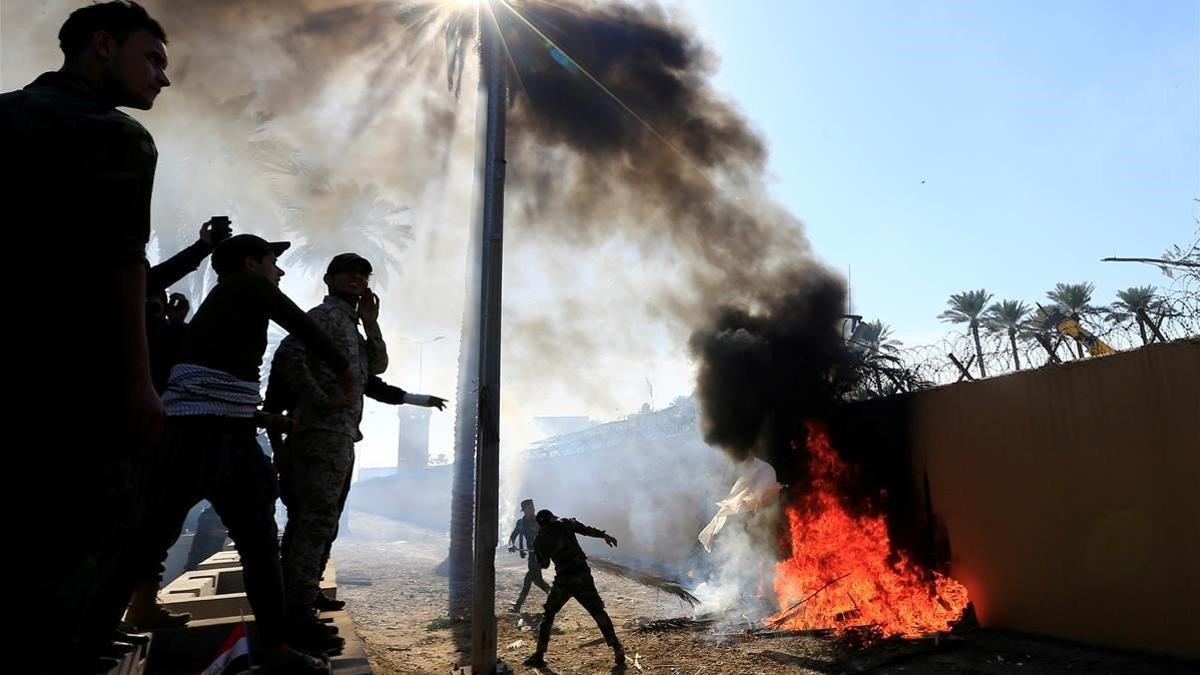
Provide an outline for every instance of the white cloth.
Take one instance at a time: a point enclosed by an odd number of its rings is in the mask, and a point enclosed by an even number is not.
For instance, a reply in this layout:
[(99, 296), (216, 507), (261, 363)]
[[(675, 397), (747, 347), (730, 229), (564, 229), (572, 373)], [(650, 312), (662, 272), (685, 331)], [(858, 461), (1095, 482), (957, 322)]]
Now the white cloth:
[(777, 481), (775, 469), (761, 459), (752, 458), (746, 462), (741, 475), (734, 484), (727, 498), (717, 502), (718, 512), (699, 534), (698, 538), (707, 551), (711, 552), (711, 545), (715, 536), (723, 527), (728, 517), (735, 514), (758, 512), (773, 502), (782, 487)]

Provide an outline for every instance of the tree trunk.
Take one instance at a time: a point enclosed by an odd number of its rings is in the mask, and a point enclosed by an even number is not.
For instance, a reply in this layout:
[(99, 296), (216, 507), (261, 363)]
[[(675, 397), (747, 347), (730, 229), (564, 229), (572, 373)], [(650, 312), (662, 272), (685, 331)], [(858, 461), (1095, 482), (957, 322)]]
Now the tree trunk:
[[(454, 466), (451, 497), (450, 540), (448, 563), (449, 587), (449, 615), (451, 619), (460, 619), (469, 615), (472, 603), (473, 585), (473, 529), (475, 478), (475, 438), (477, 410), (478, 334), (476, 327), (477, 303), (468, 301), (464, 318), (460, 345), (458, 385), (456, 395)], [(468, 293), (469, 300), (475, 297), (473, 293)]]
[(972, 321), (970, 325), (970, 329), (973, 336), (976, 349), (979, 368), (981, 377), (987, 377), (986, 369), (984, 363), (983, 356), (979, 334), (978, 326), (977, 322)]
[(1167, 341), (1160, 329), (1160, 324), (1164, 316), (1160, 315), (1158, 323), (1152, 320), (1144, 310), (1139, 309), (1137, 315), (1139, 326), (1142, 330), (1142, 337), (1144, 345), (1150, 342), (1145, 332), (1145, 328), (1148, 326), (1154, 338), (1161, 343)]
[(1016, 331), (1010, 327), (1009, 332), (1010, 341), (1015, 369), (1021, 371), (1016, 340)]
[(476, 439), (478, 411), (479, 329), (480, 286), (482, 257), (480, 240), (481, 234), (472, 218), (468, 236), (466, 287), (461, 330), (456, 399), (454, 462), (451, 501), (449, 556), (446, 563), (449, 578), (448, 601), (450, 619), (461, 619), (470, 615), (473, 599), (474, 520)]

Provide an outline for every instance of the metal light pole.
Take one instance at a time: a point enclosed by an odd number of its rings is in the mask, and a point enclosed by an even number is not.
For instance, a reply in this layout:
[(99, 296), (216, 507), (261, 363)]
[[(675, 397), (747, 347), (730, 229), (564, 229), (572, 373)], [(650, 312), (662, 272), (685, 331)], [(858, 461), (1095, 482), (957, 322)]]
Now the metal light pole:
[(438, 336), (422, 341), (417, 341), (401, 336), (402, 339), (412, 344), (417, 344), (419, 351), (419, 359), (418, 382), (417, 391), (423, 390), (423, 347), (428, 344), (444, 339), (446, 336)]
[(506, 88), (501, 39), (491, 0), (479, 3), (478, 22), (481, 44), (480, 94), (485, 111), (485, 145), (483, 163), (476, 173), (483, 186), (483, 198), (480, 210), (482, 274), (481, 280), (479, 380), (477, 430), (472, 624), (471, 631), (473, 672), (479, 675), (496, 672), (495, 561), (498, 536), (498, 513), (500, 338), (503, 212)]

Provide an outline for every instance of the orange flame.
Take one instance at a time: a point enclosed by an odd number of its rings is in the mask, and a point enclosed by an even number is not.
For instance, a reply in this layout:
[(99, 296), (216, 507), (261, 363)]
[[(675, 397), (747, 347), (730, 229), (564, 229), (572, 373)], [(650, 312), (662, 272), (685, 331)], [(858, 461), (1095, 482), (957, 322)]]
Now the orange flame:
[(893, 557), (884, 516), (853, 516), (839, 503), (838, 490), (848, 474), (846, 465), (837, 455), (823, 426), (809, 421), (809, 464), (812, 489), (807, 495), (785, 507), (793, 557), (776, 565), (775, 593), (782, 609), (770, 622), (779, 627), (800, 630), (870, 626), (884, 637), (897, 636), (914, 637), (948, 629), (962, 615), (968, 601), (966, 588), (953, 579), (915, 564), (902, 552)]

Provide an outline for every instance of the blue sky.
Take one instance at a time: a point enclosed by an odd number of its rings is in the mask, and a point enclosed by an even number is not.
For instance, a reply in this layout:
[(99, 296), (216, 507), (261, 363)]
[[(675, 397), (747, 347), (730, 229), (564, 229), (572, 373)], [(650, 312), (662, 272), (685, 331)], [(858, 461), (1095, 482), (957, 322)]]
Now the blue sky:
[(851, 269), (856, 310), (891, 324), (907, 345), (931, 341), (947, 329), (936, 318), (951, 292), (983, 287), (1000, 296), (1036, 301), (1057, 282), (1094, 281), (1098, 300), (1107, 304), (1116, 289), (1165, 281), (1152, 266), (1098, 262), (1108, 255), (1156, 255), (1173, 243), (1191, 242), (1200, 188), (1200, 3), (1191, 1), (1117, 2), (796, 2), (681, 0), (678, 4), (721, 60), (713, 85), (734, 100), (769, 142), (774, 194), (805, 223), (817, 254), (841, 270)]

